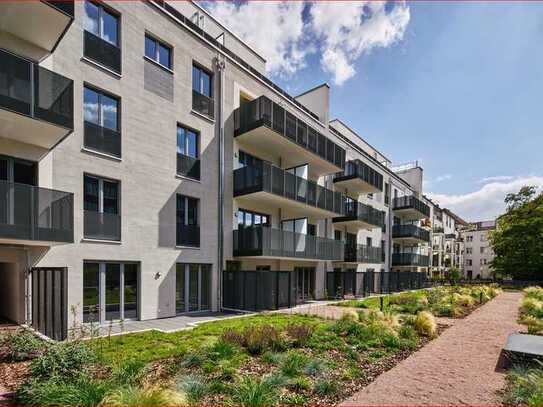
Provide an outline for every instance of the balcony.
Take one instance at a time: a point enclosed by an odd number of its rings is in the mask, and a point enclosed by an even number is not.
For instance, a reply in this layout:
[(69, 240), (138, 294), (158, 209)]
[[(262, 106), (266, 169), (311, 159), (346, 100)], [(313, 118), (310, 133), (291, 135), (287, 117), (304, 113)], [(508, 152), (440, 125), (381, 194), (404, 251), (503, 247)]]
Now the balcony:
[(430, 214), (430, 210), (429, 206), (411, 194), (410, 196), (397, 197), (393, 201), (393, 209), (395, 213), (395, 216), (400, 217), (405, 220), (417, 220), (425, 218), (429, 218)]
[(349, 263), (369, 263), (373, 264), (382, 263), (383, 261), (382, 257), (383, 251), (381, 247), (376, 247), (359, 244), (354, 245), (347, 244), (345, 247), (345, 251), (344, 262)]
[(73, 243), (74, 239), (73, 230), (73, 194), (66, 192), (22, 184), (0, 181), (0, 242), (4, 244), (20, 244), (49, 246), (56, 243)]
[(199, 225), (193, 225), (177, 224), (176, 239), (176, 246), (200, 247), (200, 229)]
[(65, 137), (73, 131), (73, 81), (7, 51), (0, 49), (0, 135), (5, 138), (47, 149), (51, 149)]
[(272, 154), (290, 159), (289, 165), (309, 164), (313, 175), (328, 174), (343, 170), (345, 166), (345, 150), (276, 103), (262, 96), (252, 101), (244, 104), (235, 111), (235, 137), (239, 144), (253, 151), (265, 151)]
[(84, 213), (84, 237), (87, 239), (100, 240), (117, 241), (121, 241), (121, 216), (118, 214), (104, 213), (85, 210)]
[(412, 253), (392, 253), (392, 266), (396, 266), (419, 267), (428, 267), (430, 263), (430, 259), (429, 256)]
[(84, 31), (84, 56), (89, 59), (118, 74), (121, 74), (121, 49), (118, 47), (87, 31)]
[(344, 216), (333, 218), (333, 223), (357, 227), (357, 228), (368, 229), (380, 228), (384, 225), (385, 219), (385, 213), (370, 206), (356, 201), (347, 201), (345, 204)]
[(300, 215), (321, 218), (333, 217), (344, 213), (344, 195), (325, 188), (313, 182), (292, 174), (267, 162), (263, 162), (261, 166), (255, 167), (248, 166), (234, 170), (234, 196), (241, 203), (246, 202), (260, 204), (264, 206), (275, 205), (279, 207), (299, 210)]
[(392, 229), (392, 238), (396, 240), (401, 241), (407, 244), (429, 243), (430, 239), (430, 233), (426, 230), (414, 225), (394, 225)]
[(206, 116), (212, 119), (214, 118), (214, 101), (213, 99), (194, 90), (192, 92), (192, 109), (197, 112)]
[(288, 259), (309, 260), (319, 260), (342, 261), (344, 254), (344, 243), (341, 241), (276, 229), (260, 226), (255, 226), (236, 230), (233, 233), (234, 257), (282, 258)]
[(177, 174), (188, 177), (193, 179), (200, 180), (200, 160), (196, 158), (185, 155), (178, 153), (177, 156)]
[(114, 130), (85, 121), (84, 124), (84, 146), (88, 149), (120, 158), (121, 156), (121, 134)]
[(383, 175), (359, 160), (346, 162), (345, 170), (336, 174), (334, 178), (334, 184), (345, 188), (350, 192), (361, 194), (377, 193), (383, 191)]
[[(30, 52), (26, 56), (31, 57), (36, 60), (40, 60), (54, 50), (71, 24), (74, 18), (74, 1), (50, 1), (4, 1), (0, 2), (0, 26), (2, 31), (21, 39), (39, 49), (33, 49), (26, 46), (21, 46), (13, 50), (17, 52)], [(10, 40), (10, 43), (16, 43)]]

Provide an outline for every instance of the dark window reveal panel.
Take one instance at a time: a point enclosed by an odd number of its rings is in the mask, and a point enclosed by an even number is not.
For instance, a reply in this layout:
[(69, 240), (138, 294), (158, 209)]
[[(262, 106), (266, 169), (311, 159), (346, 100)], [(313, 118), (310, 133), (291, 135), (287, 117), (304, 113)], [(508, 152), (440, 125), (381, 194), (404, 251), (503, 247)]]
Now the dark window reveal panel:
[(204, 69), (196, 65), (193, 65), (192, 78), (193, 100), (192, 106), (193, 110), (213, 118), (214, 114), (213, 87), (212, 74), (208, 72)]

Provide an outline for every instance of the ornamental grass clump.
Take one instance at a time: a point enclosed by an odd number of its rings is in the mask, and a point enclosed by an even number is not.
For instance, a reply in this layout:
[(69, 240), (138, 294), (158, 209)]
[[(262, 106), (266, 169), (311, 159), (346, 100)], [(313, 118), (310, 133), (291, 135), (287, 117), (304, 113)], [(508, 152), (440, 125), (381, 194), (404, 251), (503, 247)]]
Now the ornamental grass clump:
[(426, 311), (422, 311), (417, 314), (414, 324), (416, 331), (421, 335), (426, 336), (432, 338), (437, 336), (437, 324), (434, 316), (430, 312)]
[(543, 317), (543, 302), (533, 297), (526, 297), (521, 301), (520, 312), (521, 315), (528, 315), (533, 316), (539, 318)]
[(296, 324), (289, 324), (286, 329), (286, 333), (290, 341), (292, 346), (297, 347), (301, 347), (305, 346), (311, 337), (313, 333), (313, 327), (308, 325)]
[(278, 387), (270, 377), (261, 378), (250, 377), (244, 377), (233, 390), (232, 403), (244, 406), (252, 406), (256, 407), (276, 405), (279, 401), (279, 391)]
[(524, 289), (523, 291), (526, 298), (534, 298), (540, 301), (543, 301), (543, 288), (538, 286), (532, 286)]
[(105, 406), (183, 406), (187, 404), (187, 399), (183, 393), (178, 392), (168, 389), (163, 389), (152, 387), (150, 388), (126, 387), (117, 389), (106, 395), (101, 404)]

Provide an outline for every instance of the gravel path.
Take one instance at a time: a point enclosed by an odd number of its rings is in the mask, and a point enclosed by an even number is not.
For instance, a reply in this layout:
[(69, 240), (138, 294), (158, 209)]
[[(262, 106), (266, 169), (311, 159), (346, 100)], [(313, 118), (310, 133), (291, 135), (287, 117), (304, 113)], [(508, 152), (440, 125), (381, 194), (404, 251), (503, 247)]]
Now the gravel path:
[(458, 320), (439, 337), (389, 371), (379, 376), (377, 380), (342, 404), (342, 406), (369, 405), (405, 406), (410, 405), (500, 405), (499, 391), (504, 387), (504, 374), (495, 371), (499, 354), (509, 334), (521, 328), (516, 322), (518, 306), (522, 294), (506, 292), (478, 309), (464, 319)]

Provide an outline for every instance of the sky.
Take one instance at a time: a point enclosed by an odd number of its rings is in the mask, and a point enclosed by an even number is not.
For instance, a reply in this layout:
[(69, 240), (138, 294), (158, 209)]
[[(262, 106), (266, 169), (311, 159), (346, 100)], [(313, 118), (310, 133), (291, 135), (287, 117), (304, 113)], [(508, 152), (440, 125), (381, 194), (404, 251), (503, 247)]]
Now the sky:
[(348, 1), (291, 2), (259, 1), (237, 2), (219, 1), (205, 5), (213, 14), (267, 58), (268, 76), (294, 95), (324, 82), (331, 86), (331, 116), (340, 118), (396, 164), (417, 160), (424, 170), (424, 193), (443, 207), (447, 207), (468, 221), (492, 219), (504, 211), (503, 197), (525, 185), (535, 185), (543, 189), (543, 51), (543, 5), (536, 2), (402, 2)]

